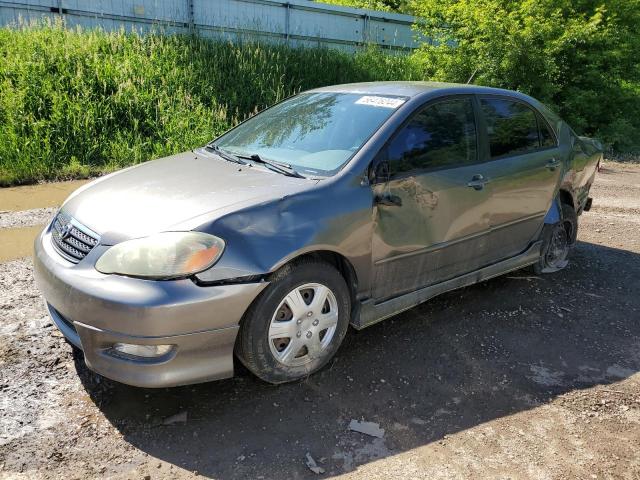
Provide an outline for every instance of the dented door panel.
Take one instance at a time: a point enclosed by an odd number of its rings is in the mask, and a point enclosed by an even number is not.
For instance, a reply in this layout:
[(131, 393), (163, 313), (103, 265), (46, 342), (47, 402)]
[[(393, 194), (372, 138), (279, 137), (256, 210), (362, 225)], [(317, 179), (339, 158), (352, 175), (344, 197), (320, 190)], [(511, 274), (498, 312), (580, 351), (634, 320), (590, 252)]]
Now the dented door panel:
[(518, 254), (526, 249), (534, 239), (542, 223), (558, 185), (561, 169), (559, 165), (552, 170), (548, 167), (550, 161), (559, 155), (556, 149), (548, 149), (523, 155), (488, 162), (485, 166), (490, 182), (487, 186), (489, 193), (488, 210), (490, 214), (490, 233), (488, 237), (489, 252), (488, 261), (495, 261)]
[(408, 176), (375, 187), (375, 192), (380, 195), (386, 191), (401, 198), (402, 207), (377, 206), (373, 231), (374, 298), (381, 300), (450, 278), (458, 274), (472, 271), (486, 263), (486, 236), (489, 226), (489, 196), (486, 190), (477, 190), (468, 186), (468, 181), (483, 170), (481, 165), (472, 165), (464, 167)]

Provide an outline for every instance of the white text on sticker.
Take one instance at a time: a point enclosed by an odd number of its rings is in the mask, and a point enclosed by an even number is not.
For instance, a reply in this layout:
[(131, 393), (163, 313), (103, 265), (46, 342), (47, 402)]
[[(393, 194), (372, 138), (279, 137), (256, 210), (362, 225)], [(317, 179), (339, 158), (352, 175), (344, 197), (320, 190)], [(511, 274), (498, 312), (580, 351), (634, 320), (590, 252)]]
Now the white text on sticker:
[(354, 103), (364, 105), (369, 105), (378, 107), (389, 108), (396, 108), (403, 104), (406, 100), (399, 98), (393, 98), (377, 96), (363, 96)]

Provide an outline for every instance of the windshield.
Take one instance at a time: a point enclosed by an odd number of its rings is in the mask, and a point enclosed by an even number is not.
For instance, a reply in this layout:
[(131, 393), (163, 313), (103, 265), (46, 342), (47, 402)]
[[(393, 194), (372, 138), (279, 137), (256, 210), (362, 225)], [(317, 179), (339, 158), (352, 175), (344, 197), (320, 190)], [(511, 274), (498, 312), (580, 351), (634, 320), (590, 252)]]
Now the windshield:
[(300, 94), (270, 108), (241, 124), (218, 139), (214, 144), (230, 153), (246, 157), (256, 154), (265, 159), (284, 163), (305, 174), (327, 176), (333, 175), (341, 168), (406, 99), (401, 97), (329, 92)]

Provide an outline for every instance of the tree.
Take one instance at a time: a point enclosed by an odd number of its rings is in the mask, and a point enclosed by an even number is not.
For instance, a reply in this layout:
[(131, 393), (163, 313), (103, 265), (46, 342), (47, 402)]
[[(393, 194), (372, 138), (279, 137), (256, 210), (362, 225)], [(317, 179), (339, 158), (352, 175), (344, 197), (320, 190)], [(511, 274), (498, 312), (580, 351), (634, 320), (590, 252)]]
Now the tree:
[(384, 11), (400, 12), (401, 13), (408, 9), (408, 0), (322, 0), (323, 3), (338, 5), (348, 7)]
[(524, 0), (410, 0), (409, 9), (420, 17), (416, 28), (428, 38), (416, 54), (422, 66), (425, 78), (444, 81), (465, 82), (473, 76), (473, 83), (519, 90), (548, 103), (580, 133), (597, 135), (618, 151), (640, 150), (640, 0)]

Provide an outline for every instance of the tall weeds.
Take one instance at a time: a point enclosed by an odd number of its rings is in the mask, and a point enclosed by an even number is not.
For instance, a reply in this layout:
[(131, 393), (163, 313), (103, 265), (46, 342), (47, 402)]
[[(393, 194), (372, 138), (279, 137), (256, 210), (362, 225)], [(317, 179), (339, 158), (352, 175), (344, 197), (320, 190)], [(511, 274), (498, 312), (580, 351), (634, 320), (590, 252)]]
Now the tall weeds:
[(233, 44), (194, 37), (68, 29), (59, 24), (40, 24), (28, 27), (0, 29), (0, 186), (91, 175), (186, 150), (205, 143), (247, 116), (298, 91), (329, 84), (390, 79), (418, 79), (421, 73), (410, 57), (394, 56), (372, 49), (354, 55), (321, 48), (290, 48), (284, 45), (269, 45), (246, 42)]

